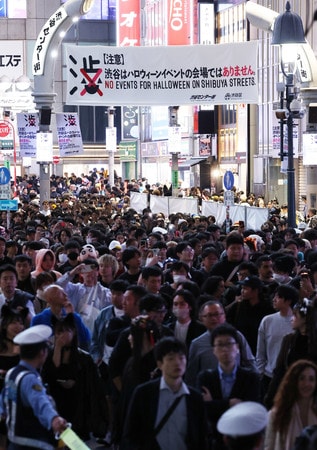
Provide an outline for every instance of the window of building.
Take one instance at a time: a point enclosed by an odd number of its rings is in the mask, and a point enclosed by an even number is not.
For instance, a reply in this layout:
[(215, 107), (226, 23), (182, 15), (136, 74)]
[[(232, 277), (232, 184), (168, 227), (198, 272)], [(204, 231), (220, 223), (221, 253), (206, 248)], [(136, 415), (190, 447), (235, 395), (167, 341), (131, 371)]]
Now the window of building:
[[(94, 4), (90, 11), (85, 15), (80, 19), (87, 20), (115, 20), (116, 14), (116, 0), (95, 0)], [(61, 0), (61, 4), (65, 3), (68, 0)]]
[(15, 18), (26, 18), (27, 16), (27, 8), (26, 4), (27, 0), (0, 0), (0, 17)]

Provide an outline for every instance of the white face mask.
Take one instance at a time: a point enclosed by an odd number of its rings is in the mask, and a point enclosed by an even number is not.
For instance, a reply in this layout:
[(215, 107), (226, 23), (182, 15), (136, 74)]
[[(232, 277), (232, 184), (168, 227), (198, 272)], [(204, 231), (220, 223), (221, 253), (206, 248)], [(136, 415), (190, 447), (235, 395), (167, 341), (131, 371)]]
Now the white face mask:
[(187, 280), (187, 277), (184, 275), (173, 275), (173, 282), (176, 283), (183, 282)]
[(92, 244), (93, 241), (91, 237), (87, 237), (86, 239), (86, 243), (88, 244)]
[(186, 319), (188, 317), (189, 313), (187, 309), (185, 309), (173, 308), (173, 313), (177, 319)]
[(60, 253), (58, 256), (58, 258), (59, 262), (63, 264), (64, 263), (68, 260), (66, 259), (68, 259), (66, 254), (64, 253)]
[(283, 275), (275, 273), (273, 273), (273, 279), (275, 280), (279, 283), (284, 283), (288, 281), (289, 280), (289, 276), (287, 275)]

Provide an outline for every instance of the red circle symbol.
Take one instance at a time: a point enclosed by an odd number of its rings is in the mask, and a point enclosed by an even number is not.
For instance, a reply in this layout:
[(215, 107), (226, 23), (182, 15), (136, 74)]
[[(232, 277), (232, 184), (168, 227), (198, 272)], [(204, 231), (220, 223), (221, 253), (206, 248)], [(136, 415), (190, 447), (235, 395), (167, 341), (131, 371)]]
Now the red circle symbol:
[(60, 161), (60, 157), (58, 156), (53, 156), (53, 164), (58, 164)]
[(2, 121), (1, 123), (0, 121), (0, 136), (1, 138), (6, 137), (9, 135), (10, 131), (10, 127), (7, 123)]

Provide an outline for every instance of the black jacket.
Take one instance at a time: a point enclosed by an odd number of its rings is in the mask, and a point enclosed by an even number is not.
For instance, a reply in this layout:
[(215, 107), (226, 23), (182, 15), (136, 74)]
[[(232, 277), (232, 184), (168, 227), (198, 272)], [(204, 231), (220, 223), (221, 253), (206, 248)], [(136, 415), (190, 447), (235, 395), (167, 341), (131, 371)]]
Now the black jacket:
[[(156, 440), (154, 432), (159, 400), (160, 384), (160, 378), (138, 386), (135, 390), (131, 401), (129, 411), (126, 417), (123, 440), (120, 450), (159, 450), (159, 446)], [(187, 439), (187, 450), (206, 450), (206, 439), (207, 433), (205, 415), (202, 398), (199, 392), (189, 387), (190, 395), (186, 395), (187, 417), (188, 432)]]

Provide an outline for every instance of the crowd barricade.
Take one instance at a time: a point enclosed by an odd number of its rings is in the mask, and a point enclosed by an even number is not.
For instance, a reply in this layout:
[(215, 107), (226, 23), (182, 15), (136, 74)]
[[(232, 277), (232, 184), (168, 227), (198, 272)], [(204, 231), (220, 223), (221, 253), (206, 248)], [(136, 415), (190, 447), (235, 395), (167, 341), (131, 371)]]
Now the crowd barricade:
[[(185, 214), (194, 215), (199, 213), (198, 199), (194, 198), (181, 198), (175, 197), (150, 195), (150, 206), (152, 213), (156, 214), (159, 213), (163, 213), (166, 217), (170, 214), (180, 212)], [(135, 209), (138, 213), (142, 213), (143, 209), (147, 207), (148, 195), (146, 194), (135, 192), (131, 192), (130, 197), (130, 204), (131, 208)]]
[[(245, 229), (250, 229), (259, 230), (262, 224), (268, 220), (269, 212), (267, 208), (262, 208), (239, 205), (233, 205), (235, 206), (230, 206), (229, 213), (230, 218), (233, 223), (237, 221), (245, 221)], [(222, 226), (226, 218), (226, 211), (227, 207), (222, 203), (215, 202), (211, 201), (206, 201), (202, 200), (202, 215), (207, 216), (213, 215), (215, 218), (218, 225)]]
[[(187, 198), (169, 197), (150, 195), (150, 207), (153, 214), (162, 213), (166, 216), (170, 214), (179, 212), (191, 215), (199, 214), (198, 198)], [(230, 218), (233, 223), (237, 221), (245, 221), (245, 228), (259, 230), (264, 222), (268, 220), (269, 213), (267, 208), (262, 208), (239, 205), (232, 205), (229, 210)], [(202, 200), (201, 214), (205, 216), (213, 215), (216, 219), (216, 223), (221, 226), (224, 222), (226, 218), (226, 206), (222, 203)], [(140, 214), (148, 205), (148, 194), (136, 192), (130, 192), (130, 206)]]
[(169, 214), (169, 200), (168, 202), (169, 197), (165, 197), (153, 195), (150, 195), (150, 208), (153, 214), (162, 213), (167, 217)]
[(192, 215), (196, 215), (199, 214), (198, 198), (188, 198), (168, 197), (169, 199), (169, 214), (180, 212), (186, 214)]
[(138, 213), (142, 213), (143, 210), (148, 207), (148, 196), (146, 193), (142, 194), (142, 193), (130, 191), (130, 207), (134, 209)]

